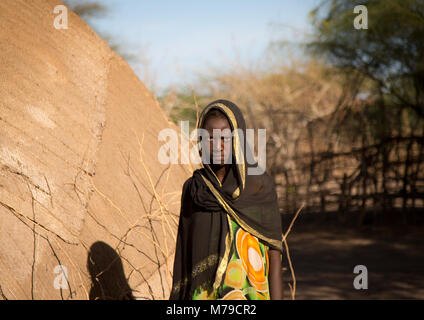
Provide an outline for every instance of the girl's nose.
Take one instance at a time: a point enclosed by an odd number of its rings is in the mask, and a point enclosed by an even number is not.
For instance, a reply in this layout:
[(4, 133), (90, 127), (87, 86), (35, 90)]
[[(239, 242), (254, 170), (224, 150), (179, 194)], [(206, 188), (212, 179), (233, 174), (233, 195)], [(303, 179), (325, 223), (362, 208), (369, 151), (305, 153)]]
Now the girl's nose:
[(213, 148), (214, 152), (217, 151), (215, 152), (222, 151), (224, 148), (224, 144), (222, 140), (223, 139), (218, 139), (220, 140), (215, 140), (214, 143)]

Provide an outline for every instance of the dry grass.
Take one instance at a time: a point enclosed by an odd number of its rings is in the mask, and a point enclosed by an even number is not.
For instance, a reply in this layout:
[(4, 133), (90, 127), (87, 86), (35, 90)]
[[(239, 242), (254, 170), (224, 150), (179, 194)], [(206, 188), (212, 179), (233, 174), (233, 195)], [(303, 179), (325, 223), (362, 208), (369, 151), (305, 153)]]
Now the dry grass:
[(302, 203), (301, 207), (298, 209), (291, 222), (287, 230), (283, 235), (282, 240), (284, 244), (286, 250), (286, 254), (288, 261), (292, 279), (293, 279), (293, 285), (289, 284), (291, 296), (292, 300), (295, 300), (296, 288), (296, 278), (293, 265), (291, 260), (288, 243), (287, 242), (287, 238), (292, 228), (297, 217), (305, 205), (305, 203)]

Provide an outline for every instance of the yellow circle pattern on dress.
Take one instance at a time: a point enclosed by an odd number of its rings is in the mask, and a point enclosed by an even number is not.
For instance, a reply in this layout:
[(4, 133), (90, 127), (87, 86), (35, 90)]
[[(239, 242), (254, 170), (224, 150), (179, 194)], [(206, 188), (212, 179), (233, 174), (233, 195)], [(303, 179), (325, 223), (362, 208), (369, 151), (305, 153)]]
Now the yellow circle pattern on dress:
[(260, 292), (266, 292), (268, 289), (268, 285), (265, 273), (264, 267), (264, 263), (259, 245), (258, 239), (247, 232), (240, 228), (236, 234), (236, 246), (238, 254), (242, 262), (242, 266), (246, 273), (249, 281), (256, 290)]
[(221, 299), (219, 300), (247, 300), (242, 291), (240, 290), (233, 290), (229, 292)]
[(223, 282), (217, 289), (210, 293), (207, 293), (206, 287), (198, 286), (194, 291), (192, 297), (195, 300), (213, 300), (217, 299), (222, 300), (270, 300), (268, 277), (269, 273), (269, 260), (268, 253), (269, 247), (265, 244), (259, 241), (257, 237), (242, 229), (235, 220), (231, 219), (232, 234), (234, 234), (232, 241), (232, 251), (231, 258), (226, 267)]
[(243, 269), (241, 261), (239, 259), (231, 261), (228, 265), (225, 278), (224, 283), (225, 284), (236, 289), (241, 289), (243, 286), (246, 277), (245, 272)]

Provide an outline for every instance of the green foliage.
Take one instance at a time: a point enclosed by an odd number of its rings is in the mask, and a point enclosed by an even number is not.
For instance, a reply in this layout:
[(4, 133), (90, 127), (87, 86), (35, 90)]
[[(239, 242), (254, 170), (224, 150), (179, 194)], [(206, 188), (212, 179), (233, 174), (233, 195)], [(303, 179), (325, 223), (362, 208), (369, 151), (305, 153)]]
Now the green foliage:
[[(196, 93), (191, 92), (187, 89), (182, 89), (176, 92), (167, 91), (157, 98), (163, 107), (168, 104), (168, 100), (172, 97), (172, 106), (169, 111), (168, 115), (173, 122), (178, 125), (180, 121), (189, 121), (190, 131), (194, 129), (196, 125), (197, 119), (197, 112), (195, 102)], [(202, 110), (199, 106), (199, 112)]]
[[(365, 0), (360, 1), (344, 0), (323, 0), (319, 6), (311, 12), (310, 17), (315, 27), (316, 39), (307, 45), (311, 53), (318, 55), (324, 55), (329, 63), (338, 67), (349, 76), (351, 71), (359, 72), (368, 79), (374, 81), (379, 90), (389, 95), (393, 103), (403, 107), (411, 108), (419, 117), (424, 117), (424, 2), (420, 0)], [(356, 5), (365, 5), (368, 10), (368, 29), (358, 30), (354, 28), (353, 21), (357, 15), (352, 11)]]
[(89, 1), (73, 0), (62, 0), (72, 11), (78, 15), (85, 21), (90, 24), (92, 18), (100, 18), (105, 17), (108, 12), (108, 8), (99, 2), (97, 1), (93, 1), (87, 2)]
[(72, 0), (66, 0), (68, 1), (64, 1), (71, 9), (73, 11), (78, 15), (84, 20), (89, 22), (91, 18), (95, 17), (99, 18), (104, 17), (107, 13), (108, 10), (105, 6), (98, 2), (84, 2)]
[(96, 29), (95, 25), (93, 23), (93, 19), (98, 18), (105, 18), (110, 11), (110, 8), (106, 6), (99, 1), (75, 0), (63, 0), (64, 3), (75, 13), (88, 24), (91, 28), (97, 32), (102, 39), (106, 41), (111, 49), (117, 53), (124, 59), (129, 62), (135, 62), (137, 57), (127, 51), (122, 45), (118, 43), (117, 39), (109, 34)]

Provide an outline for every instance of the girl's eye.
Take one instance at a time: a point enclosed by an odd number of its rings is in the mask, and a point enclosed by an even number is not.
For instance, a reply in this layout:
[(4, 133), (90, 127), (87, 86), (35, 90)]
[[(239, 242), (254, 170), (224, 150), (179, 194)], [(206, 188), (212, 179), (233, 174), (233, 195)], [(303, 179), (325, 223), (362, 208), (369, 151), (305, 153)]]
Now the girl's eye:
[[(230, 142), (232, 139), (232, 137), (221, 137), (222, 140), (224, 140), (224, 142)], [(207, 141), (211, 142), (215, 139), (213, 137), (209, 137), (208, 136)]]

